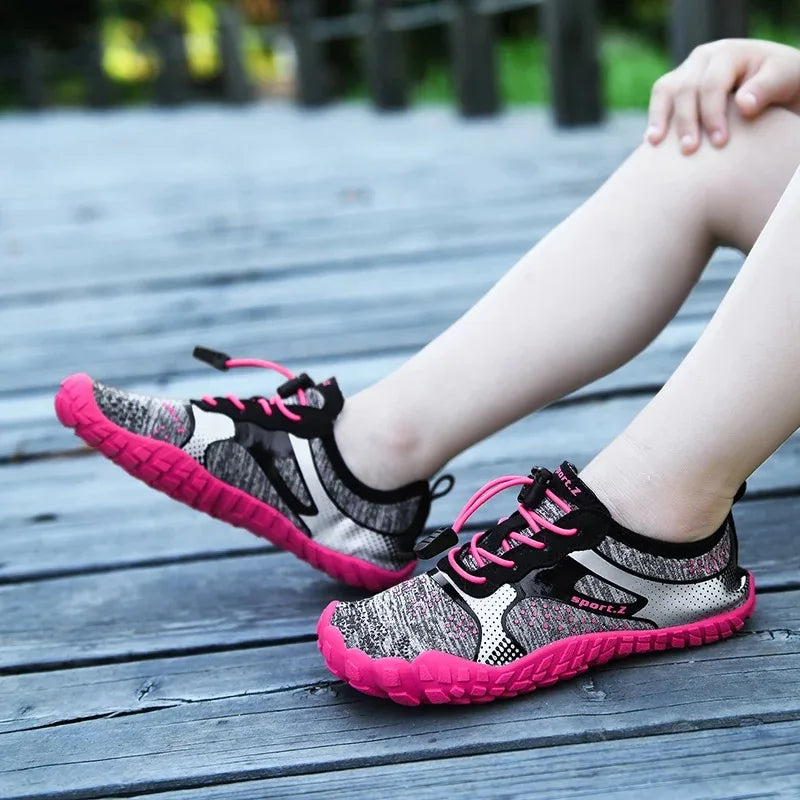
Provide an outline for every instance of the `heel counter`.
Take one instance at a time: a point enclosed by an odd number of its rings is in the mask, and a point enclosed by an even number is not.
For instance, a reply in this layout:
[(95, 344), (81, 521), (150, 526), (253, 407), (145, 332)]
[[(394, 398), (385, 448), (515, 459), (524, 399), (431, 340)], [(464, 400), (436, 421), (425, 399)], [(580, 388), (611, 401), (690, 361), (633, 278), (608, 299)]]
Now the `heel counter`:
[(739, 544), (737, 530), (732, 510), (728, 516), (725, 523), (727, 528), (727, 534), (729, 538), (730, 545), (729, 550), (729, 557), (727, 566), (731, 568), (735, 568), (739, 566)]

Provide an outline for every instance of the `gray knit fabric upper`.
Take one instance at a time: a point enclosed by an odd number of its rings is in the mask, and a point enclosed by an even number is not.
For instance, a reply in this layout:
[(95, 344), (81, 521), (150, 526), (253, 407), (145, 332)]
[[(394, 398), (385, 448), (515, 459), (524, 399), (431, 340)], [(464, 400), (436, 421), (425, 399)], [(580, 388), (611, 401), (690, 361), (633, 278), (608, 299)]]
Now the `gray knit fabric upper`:
[(181, 447), (190, 438), (192, 425), (189, 409), (185, 401), (146, 396), (119, 390), (94, 381), (93, 388), (95, 400), (103, 414), (116, 424), (133, 433), (161, 440)]
[(477, 651), (479, 636), (478, 627), (470, 614), (452, 600), (427, 574), (416, 577), (365, 600), (352, 603), (339, 603), (331, 621), (342, 633), (347, 647), (360, 649), (373, 658), (394, 656), (410, 660), (428, 650), (444, 651), (467, 659), (473, 659)]
[(629, 618), (604, 616), (551, 599), (531, 597), (523, 599), (510, 609), (506, 616), (506, 629), (526, 651), (530, 652), (554, 641), (576, 635), (617, 630), (641, 630), (653, 627), (649, 623)]
[(408, 530), (418, 514), (422, 497), (418, 496), (402, 501), (389, 504), (378, 504), (373, 500), (360, 497), (342, 482), (328, 456), (321, 440), (317, 439), (311, 442), (311, 448), (314, 460), (321, 482), (336, 505), (357, 523), (385, 533), (400, 533)]
[(728, 527), (719, 542), (707, 552), (696, 557), (680, 559), (652, 555), (630, 547), (615, 539), (606, 537), (596, 549), (612, 561), (636, 573), (657, 578), (679, 581), (692, 580), (719, 573), (728, 565), (731, 555), (731, 531), (729, 522)]
[(606, 602), (622, 604), (633, 602), (636, 599), (634, 595), (624, 591), (591, 574), (587, 574), (576, 582), (574, 587), (575, 591), (589, 596), (597, 600)]
[[(285, 516), (298, 528), (305, 530), (306, 526), (285, 503), (256, 462), (244, 447), (232, 440), (212, 442), (205, 451), (204, 465), (210, 473), (226, 483), (242, 490), (273, 507)], [(310, 502), (305, 487), (292, 459), (276, 459), (283, 467), (279, 468), (282, 476), (288, 484), (297, 486), (300, 497), (304, 497), (306, 503)]]

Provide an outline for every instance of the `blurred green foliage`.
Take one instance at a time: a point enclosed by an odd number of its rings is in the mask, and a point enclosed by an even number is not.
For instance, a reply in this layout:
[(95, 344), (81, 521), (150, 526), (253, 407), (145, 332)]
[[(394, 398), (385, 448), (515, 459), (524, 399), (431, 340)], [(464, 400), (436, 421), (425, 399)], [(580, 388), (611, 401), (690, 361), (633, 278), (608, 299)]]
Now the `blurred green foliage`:
[[(122, 102), (147, 101), (160, 66), (152, 39), (153, 27), (169, 18), (183, 26), (188, 68), (199, 96), (212, 96), (220, 79), (220, 62), (216, 38), (217, 8), (223, 0), (72, 0), (31, 0), (27, 2), (0, 2), (0, 55), (13, 52), (21, 38), (32, 39), (54, 52), (79, 47), (92, 27), (102, 32), (104, 69), (117, 85), (117, 99)], [(669, 0), (605, 0), (599, 4), (602, 12), (602, 57), (606, 102), (611, 109), (646, 107), (652, 82), (670, 67), (667, 47)], [(540, 36), (540, 8), (531, 6), (496, 17), (498, 65), (503, 97), (508, 105), (548, 103), (548, 82), (545, 45)], [(441, 26), (410, 32), (405, 38), (415, 103), (453, 103), (446, 31)], [(800, 0), (751, 0), (751, 36), (800, 45)], [(355, 40), (330, 43), (327, 55), (333, 85), (340, 96), (361, 98), (366, 95), (363, 71), (363, 42)], [(270, 34), (250, 23), (243, 34), (245, 62), (256, 84), (265, 85), (279, 81), (288, 63), (272, 50)], [(74, 71), (52, 75), (50, 92), (53, 103), (70, 105), (83, 103), (80, 77)], [(319, 0), (324, 13), (336, 15), (353, 10), (357, 0)], [(15, 91), (8, 80), (0, 82), (0, 105), (15, 103)], [(229, 0), (246, 8), (248, 0)], [(408, 3), (431, 2), (427, 0), (404, 0)]]
[[(605, 100), (610, 109), (639, 109), (647, 107), (651, 87), (655, 80), (671, 68), (668, 50), (667, 2), (663, 0), (620, 0), (603, 4), (604, 24), (601, 40), (601, 53)], [(538, 34), (539, 25), (535, 10), (519, 17), (522, 23), (515, 26), (501, 25), (497, 56), (503, 98), (508, 105), (547, 104), (549, 84), (546, 62), (546, 44)], [(774, 0), (770, 3), (752, 0), (750, 37), (770, 40), (800, 47), (800, 0)], [(448, 64), (441, 54), (430, 59), (418, 71), (413, 93), (414, 101), (420, 103), (452, 103), (454, 99)], [(355, 93), (360, 96), (364, 91), (360, 84)]]
[[(608, 107), (616, 109), (646, 107), (650, 89), (654, 81), (669, 68), (669, 58), (664, 47), (654, 44), (641, 36), (624, 31), (611, 29), (605, 32), (601, 41), (605, 94)], [(527, 37), (501, 41), (498, 48), (498, 64), (503, 98), (508, 105), (548, 104), (549, 81), (546, 64), (546, 46), (540, 38)], [(444, 64), (434, 64), (426, 71), (414, 90), (414, 101), (421, 103), (450, 103), (453, 99), (448, 67)]]

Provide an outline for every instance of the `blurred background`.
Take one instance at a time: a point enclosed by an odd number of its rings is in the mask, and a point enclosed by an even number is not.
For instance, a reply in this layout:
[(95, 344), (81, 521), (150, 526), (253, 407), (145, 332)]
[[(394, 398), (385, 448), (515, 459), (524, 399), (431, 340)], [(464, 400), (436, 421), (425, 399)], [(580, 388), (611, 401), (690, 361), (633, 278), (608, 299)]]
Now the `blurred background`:
[[(705, 40), (747, 35), (800, 45), (800, 0), (69, 0), (0, 3), (0, 273), (0, 322), (11, 344), (0, 368), (0, 458), (13, 460), (74, 451), (74, 441), (54, 424), (49, 401), (58, 383), (68, 372), (83, 371), (144, 391), (203, 392), (226, 376), (211, 376), (187, 354), (201, 342), (238, 354), (267, 356), (301, 368), (350, 376), (349, 391), (369, 383), (435, 336), (489, 288), (517, 258), (591, 193), (641, 139), (651, 83)], [(590, 390), (651, 393), (685, 354), (698, 327), (684, 332)], [(730, 259), (696, 317), (702, 322), (722, 293), (736, 263)], [(263, 375), (240, 379), (263, 391)], [(591, 448), (580, 446), (576, 463), (591, 455)]]
[[(612, 0), (603, 3), (569, 0), (549, 4), (533, 0), (129, 0), (34, 0), (24, 3), (4, 3), (0, 9), (0, 108), (81, 106), (104, 107), (149, 103), (169, 105), (207, 101), (251, 102), (273, 97), (298, 96), (305, 105), (371, 98), (382, 109), (429, 103), (459, 104), (467, 113), (491, 112), (501, 105), (544, 105), (565, 88), (552, 86), (559, 55), (568, 55), (574, 71), (587, 80), (586, 61), (595, 55), (602, 64), (599, 90), (608, 109), (645, 108), (651, 83), (700, 40), (743, 34), (790, 43), (800, 43), (800, 5), (794, 0), (698, 0)], [(594, 85), (590, 75), (583, 95), (591, 95)]]

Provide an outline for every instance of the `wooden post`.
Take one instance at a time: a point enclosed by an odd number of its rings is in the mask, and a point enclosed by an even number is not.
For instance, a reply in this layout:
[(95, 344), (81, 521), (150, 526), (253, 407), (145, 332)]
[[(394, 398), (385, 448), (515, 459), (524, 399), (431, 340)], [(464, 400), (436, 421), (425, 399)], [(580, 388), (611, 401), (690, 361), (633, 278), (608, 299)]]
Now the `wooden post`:
[(47, 93), (45, 73), (45, 53), (39, 44), (31, 40), (23, 40), (19, 46), (18, 57), (20, 88), (23, 105), (30, 109), (40, 109), (45, 106), (47, 99)]
[(723, 38), (741, 38), (747, 36), (748, 26), (748, 0), (672, 0), (670, 20), (670, 46), (671, 56), (674, 64), (680, 64), (697, 45)]
[(290, 34), (294, 44), (297, 68), (296, 100), (302, 107), (317, 107), (328, 101), (328, 83), (321, 44), (315, 35), (314, 24), (317, 17), (317, 0), (284, 0), (283, 5), (285, 17), (288, 21)]
[(598, 48), (598, 0), (547, 0), (545, 6), (545, 21), (549, 58), (552, 103), (557, 124), (561, 126), (570, 126), (597, 123), (603, 119), (603, 107), (601, 77)]
[(183, 32), (180, 23), (172, 19), (165, 19), (158, 22), (154, 29), (154, 39), (156, 48), (160, 56), (161, 64), (155, 87), (156, 101), (159, 105), (170, 106), (180, 105), (188, 99), (189, 91), (189, 76), (183, 37)]
[(461, 114), (467, 117), (493, 115), (501, 108), (494, 48), (494, 26), (492, 17), (479, 11), (477, 0), (455, 0), (451, 25), (451, 55), (454, 84)]
[(378, 110), (402, 110), (408, 106), (409, 96), (407, 71), (401, 31), (390, 30), (388, 17), (393, 5), (393, 0), (367, 0), (366, 64), (367, 82), (372, 100)]
[(220, 6), (218, 10), (219, 18), (219, 44), (222, 66), (222, 77), (224, 98), (231, 103), (242, 104), (249, 102), (253, 99), (253, 88), (248, 76), (243, 58), (241, 28), (241, 16), (237, 9), (227, 3)]
[(111, 81), (105, 71), (103, 64), (103, 53), (100, 32), (98, 28), (92, 28), (89, 32), (84, 49), (84, 68), (86, 83), (86, 98), (89, 106), (95, 108), (106, 108), (112, 104), (114, 97), (114, 89)]

